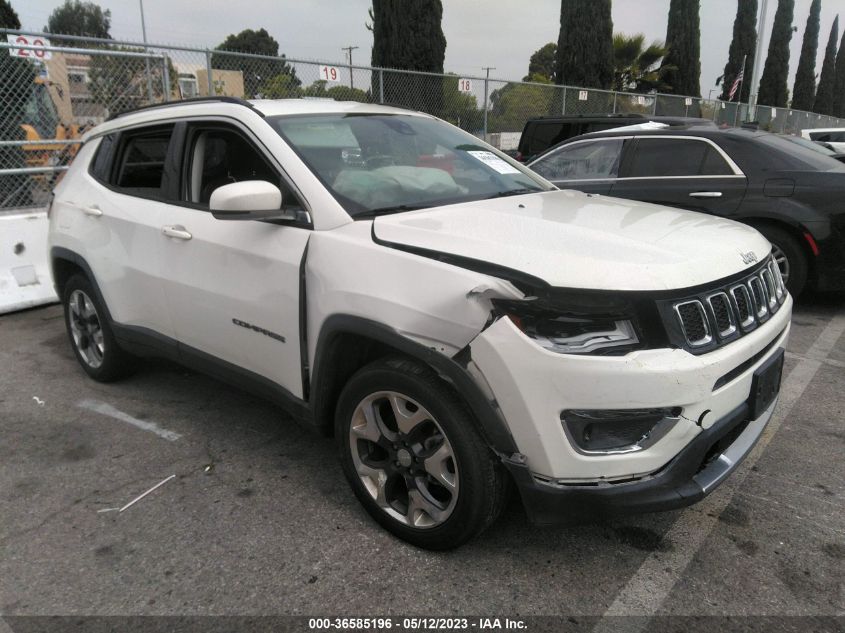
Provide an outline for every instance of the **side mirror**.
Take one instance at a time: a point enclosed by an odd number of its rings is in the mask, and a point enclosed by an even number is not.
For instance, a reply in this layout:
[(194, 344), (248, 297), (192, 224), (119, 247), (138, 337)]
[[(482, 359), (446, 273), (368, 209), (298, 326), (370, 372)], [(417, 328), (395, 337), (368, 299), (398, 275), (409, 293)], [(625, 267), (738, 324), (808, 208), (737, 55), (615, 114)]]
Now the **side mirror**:
[(218, 220), (260, 220), (264, 219), (295, 220), (294, 215), (281, 210), (282, 200), (282, 194), (279, 188), (270, 182), (259, 180), (254, 180), (227, 184), (216, 189), (212, 192), (209, 205), (212, 215)]

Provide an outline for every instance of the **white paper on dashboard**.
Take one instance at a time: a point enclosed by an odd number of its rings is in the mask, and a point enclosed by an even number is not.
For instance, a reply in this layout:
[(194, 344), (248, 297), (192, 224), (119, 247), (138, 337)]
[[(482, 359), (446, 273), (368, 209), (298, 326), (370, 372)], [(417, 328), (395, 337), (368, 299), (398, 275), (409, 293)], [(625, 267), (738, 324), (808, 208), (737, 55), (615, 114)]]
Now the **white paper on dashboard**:
[(501, 174), (517, 174), (522, 173), (517, 169), (491, 152), (487, 151), (468, 151), (467, 153), (471, 155), (478, 160), (482, 162), (496, 171)]

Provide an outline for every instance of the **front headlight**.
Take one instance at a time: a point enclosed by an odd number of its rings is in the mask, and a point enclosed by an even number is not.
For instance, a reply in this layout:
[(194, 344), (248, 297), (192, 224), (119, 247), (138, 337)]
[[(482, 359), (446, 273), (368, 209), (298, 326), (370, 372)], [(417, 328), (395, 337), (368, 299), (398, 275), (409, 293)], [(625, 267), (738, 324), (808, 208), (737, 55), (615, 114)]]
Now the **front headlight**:
[(638, 335), (633, 319), (621, 314), (587, 314), (579, 308), (568, 309), (544, 304), (535, 301), (495, 301), (499, 316), (508, 318), (517, 328), (543, 348), (562, 354), (581, 354), (620, 355), (639, 347), (641, 339)]

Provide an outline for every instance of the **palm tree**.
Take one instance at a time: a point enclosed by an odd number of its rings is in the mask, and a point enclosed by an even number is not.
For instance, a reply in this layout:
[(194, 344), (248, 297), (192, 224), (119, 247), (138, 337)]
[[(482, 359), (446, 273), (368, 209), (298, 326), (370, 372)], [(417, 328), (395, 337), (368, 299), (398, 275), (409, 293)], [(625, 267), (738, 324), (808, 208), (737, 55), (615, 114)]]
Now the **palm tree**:
[(646, 47), (644, 34), (638, 34), (629, 36), (622, 33), (616, 33), (613, 38), (614, 60), (614, 89), (618, 91), (645, 93), (654, 91), (663, 92), (672, 87), (665, 80), (666, 71), (674, 70), (672, 66), (660, 66), (660, 62), (664, 58), (668, 51), (663, 42), (656, 40)]

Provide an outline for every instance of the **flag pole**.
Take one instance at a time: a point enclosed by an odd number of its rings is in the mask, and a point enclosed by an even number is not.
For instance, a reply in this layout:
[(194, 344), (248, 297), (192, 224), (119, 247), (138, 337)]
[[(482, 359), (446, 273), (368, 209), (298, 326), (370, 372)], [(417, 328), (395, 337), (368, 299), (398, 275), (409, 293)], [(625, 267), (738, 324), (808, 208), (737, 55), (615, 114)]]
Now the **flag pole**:
[(735, 115), (735, 128), (737, 124), (737, 119), (741, 108), (742, 98), (741, 100), (746, 67), (747, 59), (747, 53), (743, 58), (742, 66), (741, 71), (741, 77), (737, 93), (738, 97), (737, 102), (738, 102), (737, 109)]

